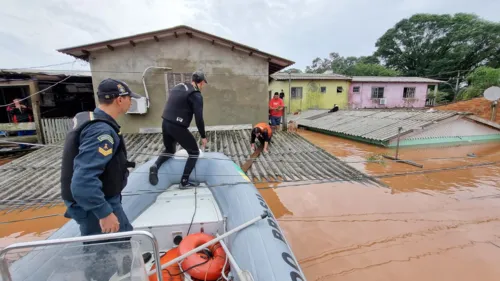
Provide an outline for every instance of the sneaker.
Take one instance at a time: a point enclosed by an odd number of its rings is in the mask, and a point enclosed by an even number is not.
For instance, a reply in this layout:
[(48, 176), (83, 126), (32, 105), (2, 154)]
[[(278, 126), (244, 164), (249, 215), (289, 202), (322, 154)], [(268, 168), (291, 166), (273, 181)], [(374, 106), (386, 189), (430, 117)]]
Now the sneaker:
[(150, 184), (155, 185), (159, 184), (158, 183), (158, 169), (156, 164), (155, 164), (150, 167), (149, 176), (149, 180)]
[(188, 181), (188, 182), (184, 184), (185, 183), (181, 183), (179, 186), (179, 189), (188, 189), (192, 187), (196, 187), (200, 185), (200, 183), (192, 181)]

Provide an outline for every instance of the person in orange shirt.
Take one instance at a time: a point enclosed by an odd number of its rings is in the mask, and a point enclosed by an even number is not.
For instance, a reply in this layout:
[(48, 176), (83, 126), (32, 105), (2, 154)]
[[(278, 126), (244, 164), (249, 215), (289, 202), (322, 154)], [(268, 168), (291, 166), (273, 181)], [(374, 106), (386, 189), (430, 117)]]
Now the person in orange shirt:
[(257, 138), (264, 147), (263, 150), (264, 152), (268, 152), (268, 144), (271, 140), (272, 136), (272, 131), (271, 127), (267, 124), (263, 122), (262, 123), (258, 123), (252, 130), (251, 135), (251, 146), (252, 150), (255, 150), (255, 141)]
[(282, 99), (280, 99), (279, 94), (278, 92), (275, 92), (273, 98), (269, 101), (270, 115), (271, 125), (274, 129), (275, 130), (279, 130), (279, 127), (281, 122), (282, 114), (283, 116), (284, 103)]

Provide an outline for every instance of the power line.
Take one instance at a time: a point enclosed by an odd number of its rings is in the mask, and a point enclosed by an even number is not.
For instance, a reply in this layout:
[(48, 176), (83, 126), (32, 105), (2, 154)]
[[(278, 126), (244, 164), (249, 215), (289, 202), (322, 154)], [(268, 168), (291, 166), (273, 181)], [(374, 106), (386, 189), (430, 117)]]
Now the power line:
[[(6, 71), (12, 70), (16, 70), (31, 69), (42, 68), (56, 66), (64, 65), (68, 64), (72, 64), (76, 62), (76, 58), (74, 61), (61, 63), (56, 64), (44, 65), (40, 66), (36, 66), (20, 68), (12, 68), (0, 69)], [(43, 70), (46, 71), (59, 71), (57, 70)]]
[[(31, 98), (31, 97), (46, 91), (51, 88), (52, 88), (61, 83), (67, 80), (73, 76), (67, 76), (67, 77), (56, 83), (55, 84), (48, 87), (44, 89), (30, 95), (24, 98), (18, 100), (20, 101), (27, 100), (25, 99)], [(0, 105), (0, 108), (7, 107), (11, 105), (14, 105), (14, 103), (9, 103), (11, 104)]]

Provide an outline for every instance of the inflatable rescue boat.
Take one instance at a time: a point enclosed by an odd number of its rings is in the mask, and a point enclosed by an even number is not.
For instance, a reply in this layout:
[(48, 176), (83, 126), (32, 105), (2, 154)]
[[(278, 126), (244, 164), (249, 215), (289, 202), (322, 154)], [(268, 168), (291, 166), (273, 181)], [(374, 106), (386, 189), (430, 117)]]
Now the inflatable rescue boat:
[[(123, 192), (123, 208), (134, 228), (132, 231), (82, 237), (75, 221), (71, 220), (45, 240), (25, 243), (17, 243), (0, 250), (2, 260), (0, 267), (2, 281), (21, 281), (98, 280), (87, 275), (90, 260), (94, 260), (95, 273), (104, 269), (116, 272), (105, 280), (136, 280), (140, 281), (195, 280), (214, 281), (218, 280), (295, 281), (306, 279), (283, 233), (265, 200), (242, 170), (229, 158), (221, 153), (202, 153), (190, 178), (201, 183), (199, 187), (181, 190), (178, 186), (186, 160), (186, 152), (182, 150), (177, 152), (175, 157), (164, 163), (158, 171), (159, 183), (153, 187), (148, 180), (149, 168), (156, 159), (152, 159), (130, 173), (127, 185)], [(126, 250), (116, 246), (111, 253), (114, 257), (95, 264), (96, 253), (114, 243), (131, 245)], [(27, 252), (19, 259), (9, 264), (5, 257), (22, 251)]]

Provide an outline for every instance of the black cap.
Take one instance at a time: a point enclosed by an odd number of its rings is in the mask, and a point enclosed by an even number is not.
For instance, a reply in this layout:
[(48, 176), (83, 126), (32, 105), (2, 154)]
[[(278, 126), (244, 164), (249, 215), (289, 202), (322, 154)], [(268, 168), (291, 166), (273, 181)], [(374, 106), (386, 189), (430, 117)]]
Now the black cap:
[(203, 81), (206, 83), (208, 83), (205, 77), (205, 74), (201, 71), (195, 71), (192, 75), (192, 81), (196, 82), (194, 83), (199, 83)]
[(117, 98), (119, 96), (125, 96), (129, 95), (133, 98), (139, 99), (143, 96), (137, 94), (133, 92), (125, 82), (109, 78), (102, 81), (98, 86), (97, 95), (104, 98), (109, 100)]

